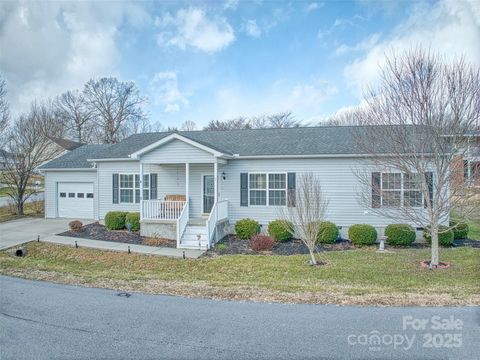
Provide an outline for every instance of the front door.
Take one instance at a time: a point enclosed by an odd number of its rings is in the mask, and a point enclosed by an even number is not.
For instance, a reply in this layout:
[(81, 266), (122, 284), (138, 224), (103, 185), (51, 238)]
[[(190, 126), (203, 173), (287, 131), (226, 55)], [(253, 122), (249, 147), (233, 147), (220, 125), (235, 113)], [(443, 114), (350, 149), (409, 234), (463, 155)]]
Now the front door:
[(214, 176), (212, 175), (203, 175), (203, 213), (210, 213), (211, 210), (214, 204), (214, 194), (215, 190), (214, 181)]

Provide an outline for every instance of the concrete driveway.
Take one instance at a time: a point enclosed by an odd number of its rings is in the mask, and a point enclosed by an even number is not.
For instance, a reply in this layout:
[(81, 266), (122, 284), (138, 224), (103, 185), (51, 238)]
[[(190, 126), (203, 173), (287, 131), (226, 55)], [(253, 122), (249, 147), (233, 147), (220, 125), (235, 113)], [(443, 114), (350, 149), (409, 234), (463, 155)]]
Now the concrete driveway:
[[(33, 218), (23, 218), (19, 219), (0, 223), (0, 250), (24, 243), (32, 240), (36, 240), (39, 234), (41, 239), (53, 235), (63, 232), (68, 230), (68, 223), (73, 219), (55, 219)], [(94, 221), (92, 220), (81, 220), (85, 224)]]
[[(120, 297), (116, 291), (54, 284), (0, 276), (0, 359), (196, 359), (273, 359), (277, 360), (308, 359), (478, 359), (480, 344), (479, 311), (478, 307), (359, 307), (343, 306), (266, 304), (150, 295), (135, 293), (128, 297)], [(445, 325), (438, 329), (438, 321)]]

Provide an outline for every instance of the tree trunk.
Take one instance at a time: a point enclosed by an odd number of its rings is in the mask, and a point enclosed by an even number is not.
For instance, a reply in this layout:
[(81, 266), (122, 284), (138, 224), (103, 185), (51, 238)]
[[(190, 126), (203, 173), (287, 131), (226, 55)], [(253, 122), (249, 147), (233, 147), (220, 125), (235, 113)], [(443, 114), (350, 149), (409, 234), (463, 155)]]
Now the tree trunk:
[(17, 215), (22, 216), (24, 215), (24, 205), (22, 201), (18, 201), (17, 204)]
[(309, 249), (310, 254), (311, 258), (311, 263), (312, 267), (313, 265), (317, 265), (317, 261), (315, 257), (314, 253), (312, 249)]
[(435, 224), (431, 226), (431, 260), (430, 265), (433, 266), (437, 266), (439, 262), (439, 249), (438, 228), (438, 224)]

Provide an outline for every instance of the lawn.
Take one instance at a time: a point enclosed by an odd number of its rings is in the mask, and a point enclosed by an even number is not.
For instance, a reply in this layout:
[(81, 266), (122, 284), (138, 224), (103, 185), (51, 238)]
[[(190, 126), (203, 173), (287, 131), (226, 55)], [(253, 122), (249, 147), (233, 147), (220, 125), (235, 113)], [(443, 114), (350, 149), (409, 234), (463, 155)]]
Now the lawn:
[(480, 249), (466, 248), (441, 249), (441, 260), (451, 262), (451, 268), (446, 270), (428, 270), (420, 268), (420, 261), (429, 258), (429, 249), (398, 249), (393, 253), (379, 254), (372, 248), (322, 253), (319, 257), (327, 262), (327, 266), (311, 267), (306, 265), (309, 256), (233, 255), (193, 260), (99, 251), (33, 242), (27, 245), (28, 257), (19, 258), (6, 251), (0, 253), (0, 273), (20, 277), (96, 287), (103, 287), (125, 291), (207, 297), (211, 298), (298, 303), (320, 303), (378, 305), (480, 305)]
[[(25, 216), (44, 216), (44, 201), (37, 201), (39, 202), (26, 203), (24, 206), (24, 210)], [(0, 207), (0, 222), (4, 222), (22, 217), (15, 214), (15, 209), (9, 206)]]

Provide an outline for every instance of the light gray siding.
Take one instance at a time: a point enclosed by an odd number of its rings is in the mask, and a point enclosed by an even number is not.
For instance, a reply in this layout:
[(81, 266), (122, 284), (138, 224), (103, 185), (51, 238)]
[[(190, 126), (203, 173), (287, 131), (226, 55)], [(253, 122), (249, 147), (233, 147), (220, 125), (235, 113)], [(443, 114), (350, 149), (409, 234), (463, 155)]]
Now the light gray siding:
[(187, 162), (192, 163), (209, 163), (214, 161), (214, 156), (208, 152), (179, 140), (173, 140), (141, 156), (142, 161), (152, 163), (183, 163)]
[(46, 171), (45, 174), (45, 218), (54, 218), (58, 216), (57, 211), (57, 186), (58, 182), (90, 182), (94, 184), (94, 217), (98, 218), (98, 208), (96, 199), (98, 195), (97, 186), (97, 175), (96, 171), (80, 171)]
[(222, 199), (229, 199), (229, 213), (230, 221), (234, 222), (240, 219), (250, 217), (264, 224), (280, 217), (280, 208), (271, 206), (256, 206), (240, 207), (240, 172), (297, 172), (297, 187), (298, 185), (298, 175), (308, 172), (312, 173), (320, 179), (323, 191), (329, 201), (327, 218), (340, 226), (346, 227), (358, 223), (366, 223), (381, 228), (395, 221), (390, 218), (373, 213), (371, 208), (362, 206), (359, 202), (362, 184), (354, 172), (360, 166), (369, 166), (362, 160), (351, 158), (330, 158), (307, 159), (298, 159), (240, 160), (230, 160), (224, 170), (226, 174), (227, 180), (220, 179), (222, 190)]

